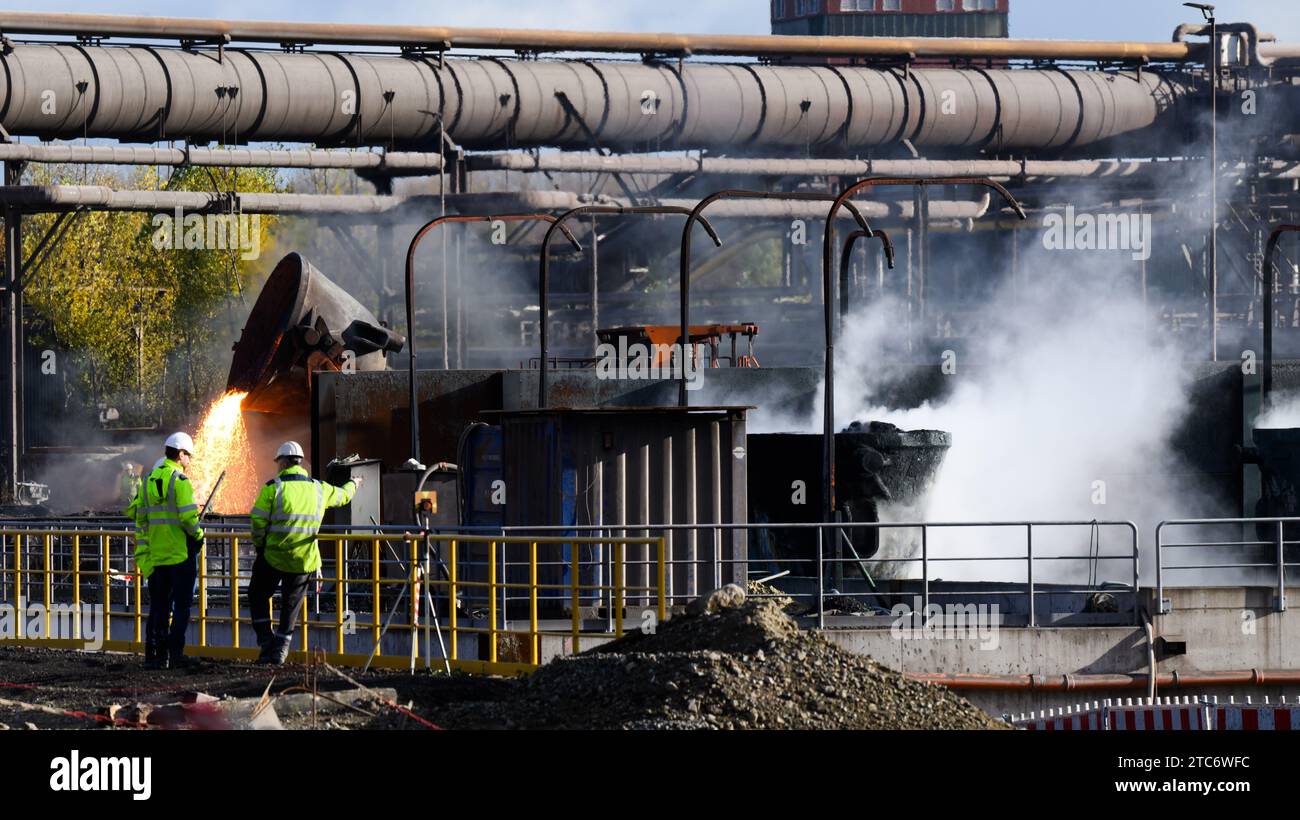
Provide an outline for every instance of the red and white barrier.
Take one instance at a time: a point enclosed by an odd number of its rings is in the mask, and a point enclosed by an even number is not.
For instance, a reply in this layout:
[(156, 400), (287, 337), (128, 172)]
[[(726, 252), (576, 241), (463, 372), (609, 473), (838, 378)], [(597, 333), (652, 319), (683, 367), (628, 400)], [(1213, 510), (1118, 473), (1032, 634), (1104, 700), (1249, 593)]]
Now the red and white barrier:
[(1284, 697), (1281, 705), (1260, 705), (1231, 703), (1227, 706), (1219, 705), (1214, 710), (1216, 728), (1221, 731), (1300, 731), (1300, 705), (1287, 705)]
[(1288, 703), (1285, 697), (1274, 705), (1266, 698), (1262, 704), (1255, 704), (1249, 699), (1240, 705), (1232, 698), (1227, 705), (1220, 704), (1217, 698), (1178, 697), (1172, 698), (1109, 700), (1005, 718), (1015, 727), (1033, 731), (1300, 731), (1300, 703)]

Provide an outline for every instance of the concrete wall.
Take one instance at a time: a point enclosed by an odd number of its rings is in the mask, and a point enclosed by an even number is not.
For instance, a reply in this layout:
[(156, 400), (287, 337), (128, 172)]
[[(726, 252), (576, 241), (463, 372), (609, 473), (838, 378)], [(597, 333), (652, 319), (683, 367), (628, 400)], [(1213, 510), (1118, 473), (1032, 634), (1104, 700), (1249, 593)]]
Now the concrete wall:
[[(890, 630), (826, 630), (823, 636), (850, 652), (867, 655), (903, 672), (993, 675), (1037, 675), (1148, 674), (1148, 660), (1145, 631), (1135, 627), (1077, 627), (1073, 628), (1002, 628), (996, 632), (996, 643), (976, 637), (932, 638), (906, 629), (897, 636)], [(1187, 641), (1187, 655), (1157, 658), (1157, 671), (1185, 673), (1258, 670), (1300, 670), (1300, 611), (1274, 612), (1275, 590), (1250, 588), (1193, 588), (1165, 590), (1173, 611), (1156, 619), (1157, 636)], [(1035, 690), (1001, 692), (970, 690), (960, 693), (994, 715), (1062, 707), (1105, 698), (1146, 696), (1145, 689), (1050, 692)], [(1163, 695), (1205, 695), (1226, 698), (1300, 696), (1300, 686), (1238, 687), (1162, 688)], [(1146, 589), (1148, 611), (1154, 606), (1154, 596)]]

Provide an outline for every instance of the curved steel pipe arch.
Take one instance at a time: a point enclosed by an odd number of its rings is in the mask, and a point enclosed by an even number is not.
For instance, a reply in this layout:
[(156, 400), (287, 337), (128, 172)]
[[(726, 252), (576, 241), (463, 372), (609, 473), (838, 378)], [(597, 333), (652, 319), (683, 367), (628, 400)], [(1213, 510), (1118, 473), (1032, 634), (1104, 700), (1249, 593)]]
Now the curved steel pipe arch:
[[(564, 223), (572, 217), (589, 214), (636, 215), (686, 215), (694, 218), (693, 212), (686, 208), (675, 206), (638, 206), (632, 207), (613, 205), (587, 205), (572, 209), (553, 220), (543, 240), (541, 251), (539, 274), (540, 348), (538, 408), (545, 409), (547, 405), (549, 342), (549, 246), (556, 230), (563, 230), (567, 233)], [(705, 220), (701, 221), (710, 237), (719, 248), (723, 243), (712, 225)], [(592, 298), (597, 298), (594, 292)]]
[[(1027, 217), (1020, 203), (1003, 185), (985, 177), (953, 177), (912, 179), (899, 177), (880, 177), (860, 180), (848, 186), (833, 201), (824, 228), (823, 259), (823, 284), (825, 351), (825, 375), (823, 389), (823, 520), (829, 522), (835, 512), (834, 336), (834, 281), (833, 277), (834, 221), (840, 208), (848, 203), (851, 196), (860, 191), (874, 187), (902, 185), (923, 188), (938, 185), (975, 185), (992, 189), (1005, 199), (1023, 221)], [(919, 207), (915, 215), (918, 220), (925, 220), (927, 216)]]
[[(435, 228), (449, 223), (546, 221), (554, 228), (558, 219), (548, 214), (533, 213), (527, 214), (469, 215), (442, 216), (429, 221), (416, 232), (411, 241), (407, 251), (405, 272), (405, 306), (408, 337), (408, 408), (410, 416), (411, 442), (411, 460), (408, 465), (420, 464), (419, 430), (417, 408), (416, 373), (416, 355), (414, 317), (414, 262), (415, 254), (424, 237)], [(561, 228), (563, 233), (576, 249), (581, 250), (581, 245), (568, 228)], [(448, 333), (448, 328), (444, 322), (442, 337), (445, 346)], [(549, 229), (547, 236), (549, 242), (550, 233)]]
[(1283, 224), (1272, 231), (1267, 242), (1264, 260), (1263, 311), (1263, 355), (1261, 371), (1261, 410), (1265, 409), (1271, 395), (1273, 386), (1273, 323), (1274, 291), (1276, 287), (1277, 276), (1274, 258), (1283, 235), (1290, 233), (1300, 233), (1300, 225)]
[[(717, 201), (732, 199), (752, 199), (806, 201), (834, 201), (835, 196), (811, 192), (776, 192), (735, 189), (725, 189), (706, 196), (691, 211), (683, 231), (680, 259), (680, 308), (681, 342), (684, 348), (689, 338), (689, 326), (690, 244), (693, 226), (697, 221), (707, 225), (701, 213)], [(872, 229), (855, 205), (850, 201), (839, 203), (848, 209), (862, 231), (871, 234)], [(682, 367), (679, 382), (679, 407), (688, 407), (686, 368)]]
[(866, 238), (875, 238), (880, 240), (885, 254), (888, 267), (892, 271), (895, 267), (895, 248), (889, 235), (884, 230), (874, 230), (869, 233), (861, 230), (850, 233), (846, 240), (841, 256), (839, 286), (841, 318), (847, 316), (849, 309), (849, 273), (852, 254), (858, 240)]

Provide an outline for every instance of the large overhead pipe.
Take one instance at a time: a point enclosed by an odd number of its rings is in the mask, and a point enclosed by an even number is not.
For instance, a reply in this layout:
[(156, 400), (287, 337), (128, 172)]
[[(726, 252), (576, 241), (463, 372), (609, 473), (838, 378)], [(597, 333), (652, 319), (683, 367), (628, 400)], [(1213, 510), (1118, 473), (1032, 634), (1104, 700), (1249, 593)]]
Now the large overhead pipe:
[(830, 522), (835, 512), (835, 428), (834, 383), (835, 299), (833, 273), (834, 245), (834, 223), (839, 210), (859, 191), (882, 186), (909, 185), (924, 188), (936, 185), (971, 185), (985, 187), (999, 194), (1023, 221), (1028, 218), (1017, 199), (1002, 185), (986, 178), (968, 177), (917, 179), (884, 177), (861, 180), (846, 187), (834, 200), (825, 222), (823, 252), (823, 297), (824, 301), (825, 369), (823, 392), (823, 521)]
[[(13, 185), (0, 188), (0, 203), (23, 210), (54, 211), (79, 209), (167, 213), (179, 209), (193, 213), (223, 213), (236, 211), (251, 214), (364, 214), (387, 215), (396, 220), (409, 214), (411, 222), (421, 221), (442, 200), (436, 195), (406, 196), (220, 192), (188, 191), (118, 190), (105, 186), (81, 186), (71, 185), (27, 186)], [(582, 203), (584, 197), (567, 191), (519, 191), (448, 194), (444, 197), (447, 207), (457, 211), (510, 210), (518, 209), (533, 211), (562, 210)]]
[[(578, 173), (713, 174), (780, 176), (835, 176), (859, 178), (875, 175), (931, 177), (943, 176), (1030, 177), (1076, 177), (1121, 178), (1134, 176), (1148, 170), (1165, 174), (1181, 166), (1168, 163), (1138, 160), (1051, 160), (805, 159), (741, 157), (579, 154), (567, 152), (553, 153), (511, 152), (472, 154), (465, 159), (470, 170), (504, 170), (524, 172)], [(0, 145), (0, 158), (4, 158), (4, 147)]]
[(218, 167), (256, 167), (371, 170), (407, 173), (419, 170), (438, 171), (443, 165), (443, 156), (437, 153), (423, 152), (383, 152), (306, 149), (290, 150), (268, 149), (212, 149), (188, 146), (184, 148), (126, 146), (52, 145), (10, 144), (0, 144), (0, 160), (45, 163), (78, 163), (101, 164)]
[[(572, 152), (536, 152), (515, 151), (468, 154), (464, 159), (468, 171), (516, 171), (524, 173), (573, 173), (694, 174), (810, 177), (833, 176), (858, 178), (875, 175), (916, 177), (981, 176), (998, 179), (1081, 178), (1111, 181), (1145, 179), (1149, 174), (1180, 176), (1188, 160), (1051, 160), (799, 159), (750, 157), (672, 156), (649, 154), (604, 155)], [(0, 145), (0, 160), (41, 163), (235, 167), (326, 168), (365, 170), (405, 175), (437, 171), (445, 164), (442, 154), (429, 152), (299, 149), (227, 149), (11, 143)], [(1226, 177), (1250, 171), (1268, 179), (1300, 178), (1300, 167), (1279, 160), (1248, 166), (1242, 163), (1224, 167)]]
[[(408, 366), (408, 392), (410, 431), (411, 459), (405, 464), (406, 469), (421, 471), (424, 467), (420, 460), (420, 448), (416, 376), (417, 364), (415, 337), (414, 278), (414, 263), (416, 251), (426, 235), (435, 228), (447, 223), (498, 222), (525, 222), (546, 221), (554, 228), (558, 221), (553, 215), (529, 214), (467, 215), (438, 217), (426, 223), (414, 235), (408, 248), (405, 272), (405, 306), (409, 349)], [(577, 251), (581, 251), (581, 245), (569, 229), (559, 224), (559, 228)], [(444, 346), (447, 338), (448, 328), (445, 321), (442, 328)], [(446, 273), (444, 269), (443, 289), (447, 288)]]
[(1263, 269), (1265, 279), (1263, 287), (1263, 347), (1261, 373), (1261, 408), (1267, 410), (1273, 387), (1274, 303), (1274, 293), (1277, 282), (1277, 273), (1274, 261), (1282, 236), (1289, 233), (1300, 233), (1300, 225), (1281, 225), (1272, 231), (1267, 241)]
[(1058, 151), (1142, 132), (1144, 156), (1159, 152), (1156, 137), (1183, 140), (1183, 101), (1195, 86), (1188, 76), (1149, 71), (1069, 71), (1038, 69), (885, 69), (838, 66), (771, 66), (755, 64), (509, 60), (442, 60), (421, 55), (298, 53), (226, 50), (223, 55), (171, 48), (50, 45), (18, 45), (0, 56), (6, 81), (0, 85), (0, 121), (10, 135), (68, 139), (107, 138), (135, 141), (304, 142), (327, 145), (441, 148), (442, 128), (459, 145), (472, 150), (544, 146), (589, 149), (594, 141), (613, 151), (658, 151), (681, 148), (805, 150), (824, 146), (846, 154), (906, 142), (917, 147)]
[[(678, 56), (717, 55), (786, 57), (793, 56), (921, 57), (1127, 61), (1183, 61), (1197, 59), (1205, 47), (1186, 43), (1176, 33), (1175, 42), (1044, 40), (985, 38), (923, 38), (731, 35), (572, 31), (375, 24), (203, 19), (122, 15), (6, 11), (0, 14), (0, 29), (6, 34), (72, 35), (83, 37), (121, 37), (220, 43), (243, 42), (257, 43), (395, 46), (440, 51), (456, 48), (533, 52), (613, 52)], [(1300, 52), (1295, 46), (1261, 46), (1267, 54), (1285, 56)]]
[[(40, 212), (78, 210), (171, 213), (178, 209), (188, 213), (227, 213), (297, 215), (372, 215), (394, 222), (419, 222), (442, 201), (435, 195), (402, 196), (287, 194), (181, 191), (117, 190), (104, 186), (0, 186), (0, 205)], [(565, 191), (517, 191), (450, 194), (445, 197), (447, 208), (463, 213), (478, 213), (486, 209), (501, 210), (563, 211), (586, 205), (629, 208), (635, 204), (624, 199), (603, 197), (593, 202), (586, 195)], [(718, 216), (734, 218), (821, 218), (822, 210), (809, 202), (721, 202)], [(979, 219), (988, 212), (989, 198), (976, 201), (932, 201), (929, 214), (934, 220)], [(874, 219), (913, 219), (916, 210), (912, 202), (861, 202), (854, 205), (864, 215)], [(665, 199), (655, 204), (689, 211), (695, 200)]]
[[(548, 229), (542, 243), (539, 273), (539, 310), (541, 358), (539, 364), (539, 382), (538, 407), (544, 409), (548, 407), (548, 383), (547, 378), (549, 362), (548, 332), (549, 322), (549, 247), (555, 231), (561, 229), (566, 221), (577, 216), (589, 214), (638, 215), (685, 215), (694, 218), (694, 214), (688, 208), (672, 206), (639, 206), (635, 207), (596, 205), (589, 205), (573, 209), (559, 217)], [(722, 246), (722, 240), (708, 221), (700, 220), (715, 246)], [(687, 352), (688, 338), (684, 333), (681, 345), (682, 373), (686, 373), (685, 358)], [(593, 291), (592, 300), (597, 297)]]

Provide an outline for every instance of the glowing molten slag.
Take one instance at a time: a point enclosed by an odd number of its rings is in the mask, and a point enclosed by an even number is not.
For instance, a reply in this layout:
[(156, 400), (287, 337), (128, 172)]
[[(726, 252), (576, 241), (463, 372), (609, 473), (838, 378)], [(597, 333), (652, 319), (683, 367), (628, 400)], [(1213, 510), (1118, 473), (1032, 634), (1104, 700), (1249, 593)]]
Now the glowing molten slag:
[(215, 400), (206, 411), (194, 436), (195, 450), (188, 473), (194, 486), (196, 502), (201, 506), (207, 499), (222, 472), (226, 474), (211, 511), (228, 514), (246, 514), (255, 502), (259, 486), (252, 450), (241, 406), (247, 392), (231, 391)]

